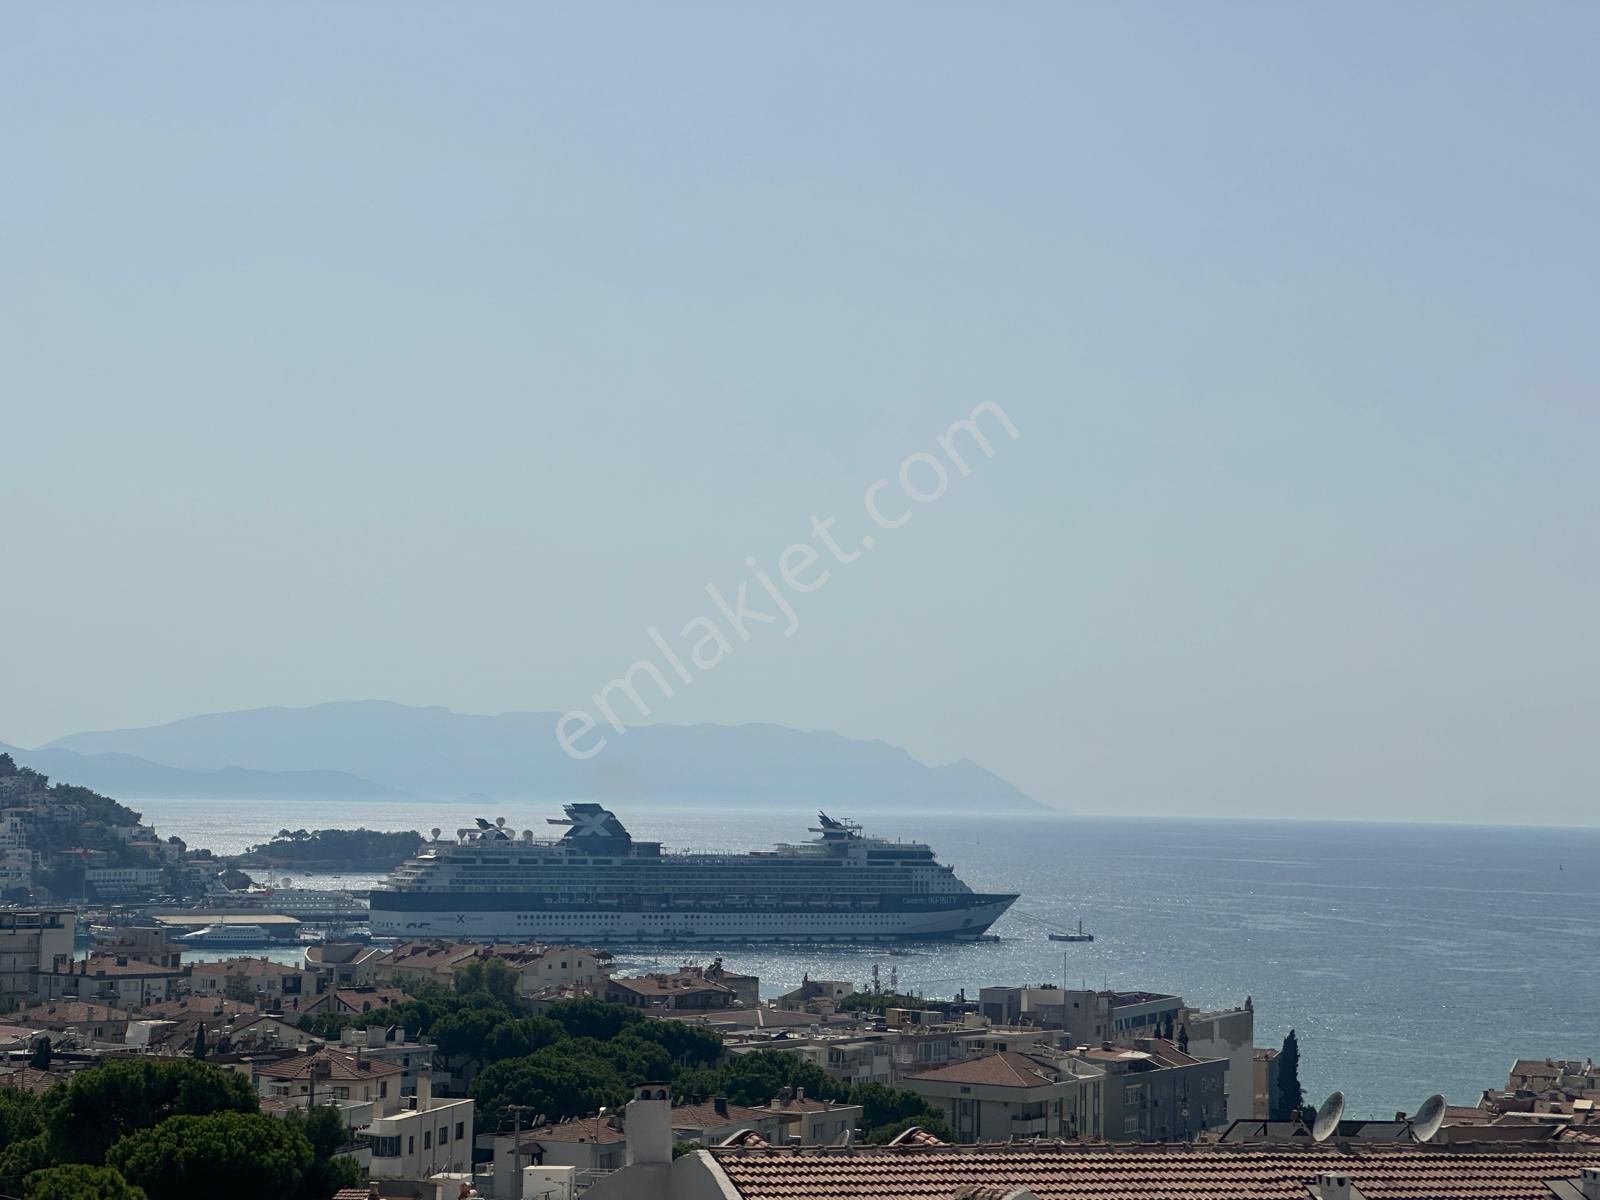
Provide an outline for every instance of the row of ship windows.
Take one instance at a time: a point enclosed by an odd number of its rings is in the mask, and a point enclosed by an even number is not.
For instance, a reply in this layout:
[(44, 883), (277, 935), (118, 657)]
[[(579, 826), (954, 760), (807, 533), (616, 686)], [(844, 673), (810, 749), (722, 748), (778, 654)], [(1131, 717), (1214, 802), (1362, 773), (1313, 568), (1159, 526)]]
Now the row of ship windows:
[[(566, 914), (515, 914), (516, 922), (546, 925), (557, 919), (592, 922), (625, 923), (680, 921), (689, 914), (634, 914), (570, 913)], [(872, 914), (840, 915), (798, 913), (763, 914), (783, 917), (785, 922), (802, 921), (812, 924), (861, 924), (864, 920), (882, 923), (895, 920), (900, 915)], [(694, 914), (693, 918), (696, 924), (720, 923), (748, 925), (751, 919), (749, 915)]]

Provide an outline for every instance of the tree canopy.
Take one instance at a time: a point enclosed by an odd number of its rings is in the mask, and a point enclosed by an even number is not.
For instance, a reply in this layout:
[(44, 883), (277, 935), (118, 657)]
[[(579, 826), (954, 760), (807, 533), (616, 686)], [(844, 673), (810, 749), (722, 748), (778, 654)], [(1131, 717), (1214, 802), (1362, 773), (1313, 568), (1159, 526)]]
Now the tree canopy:
[(224, 1111), (204, 1116), (178, 1114), (120, 1140), (110, 1151), (108, 1163), (159, 1200), (215, 1200), (219, 1181), (226, 1181), (229, 1200), (282, 1200), (300, 1195), (316, 1155), (303, 1129), (259, 1112)]
[(70, 1164), (37, 1170), (27, 1176), (22, 1200), (148, 1200), (147, 1192), (131, 1184), (116, 1169), (78, 1164)]
[(115, 1060), (75, 1074), (46, 1093), (43, 1106), (46, 1141), (53, 1162), (101, 1163), (116, 1140), (177, 1115), (228, 1112), (256, 1113), (260, 1106), (247, 1078), (189, 1058)]

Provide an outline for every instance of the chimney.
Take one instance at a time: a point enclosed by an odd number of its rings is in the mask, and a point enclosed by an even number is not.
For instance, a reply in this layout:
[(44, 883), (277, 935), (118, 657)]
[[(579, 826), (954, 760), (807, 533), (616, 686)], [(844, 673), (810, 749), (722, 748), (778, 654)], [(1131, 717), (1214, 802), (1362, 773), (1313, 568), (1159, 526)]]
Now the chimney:
[(366, 1044), (369, 1049), (381, 1047), (385, 1041), (385, 1029), (381, 1026), (367, 1026), (366, 1031)]
[(728, 1114), (728, 1102), (726, 1097), (713, 1097), (713, 1106), (717, 1115), (723, 1118), (727, 1118)]
[(428, 1067), (424, 1067), (417, 1072), (416, 1093), (418, 1108), (425, 1110), (432, 1109), (432, 1070)]
[(1592, 1167), (1586, 1167), (1582, 1169), (1580, 1178), (1581, 1192), (1584, 1200), (1600, 1200), (1600, 1168)]
[(1352, 1182), (1349, 1175), (1339, 1172), (1320, 1172), (1313, 1178), (1313, 1186), (1321, 1200), (1352, 1200), (1353, 1194)]
[(802, 1086), (796, 1088), (796, 1098), (797, 1102), (804, 1102), (806, 1097), (804, 1087)]
[(638, 1085), (633, 1090), (633, 1097), (626, 1106), (625, 1121), (626, 1165), (670, 1166), (672, 1159), (673, 1131), (671, 1125), (671, 1099), (667, 1083), (652, 1082)]

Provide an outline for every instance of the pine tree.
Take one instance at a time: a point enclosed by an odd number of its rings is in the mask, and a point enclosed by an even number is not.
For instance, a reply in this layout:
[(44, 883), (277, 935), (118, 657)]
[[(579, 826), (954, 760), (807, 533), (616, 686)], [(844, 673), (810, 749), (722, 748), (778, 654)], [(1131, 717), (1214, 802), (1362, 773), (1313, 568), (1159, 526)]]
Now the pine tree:
[(1292, 1028), (1284, 1039), (1278, 1059), (1278, 1082), (1271, 1113), (1272, 1120), (1294, 1120), (1304, 1107), (1304, 1092), (1299, 1076), (1299, 1051), (1297, 1034)]
[(1189, 1045), (1189, 1037), (1186, 1025), (1179, 1026), (1177, 1041), (1177, 1046), (1180, 1052), (1187, 1054)]
[(204, 1060), (207, 1054), (207, 1049), (205, 1027), (203, 1023), (197, 1023), (193, 1048), (193, 1059)]

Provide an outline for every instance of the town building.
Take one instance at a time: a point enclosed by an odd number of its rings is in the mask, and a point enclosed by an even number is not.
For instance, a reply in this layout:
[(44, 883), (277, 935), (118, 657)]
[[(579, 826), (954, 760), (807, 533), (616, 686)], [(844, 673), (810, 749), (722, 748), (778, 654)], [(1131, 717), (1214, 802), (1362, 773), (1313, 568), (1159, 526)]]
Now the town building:
[(400, 1082), (404, 1070), (399, 1066), (359, 1052), (353, 1053), (330, 1047), (273, 1061), (251, 1064), (251, 1076), (262, 1098), (282, 1101), (288, 1107), (308, 1108), (330, 1102), (371, 1104), (375, 1116), (387, 1114), (401, 1105)]
[(1277, 1048), (1255, 1047), (1253, 1054), (1253, 1100), (1251, 1117), (1258, 1120), (1266, 1120), (1272, 1115), (1279, 1082), (1279, 1058), (1281, 1051)]
[(85, 883), (100, 900), (135, 900), (147, 898), (161, 889), (163, 881), (162, 870), (154, 867), (98, 867), (92, 866), (85, 869), (84, 875)]
[(41, 1000), (70, 999), (92, 1000), (134, 1010), (169, 1000), (185, 973), (180, 968), (163, 966), (113, 953), (91, 953), (83, 959), (68, 962), (64, 967), (37, 975), (37, 995)]
[(830, 1013), (837, 1010), (839, 1003), (855, 992), (855, 985), (848, 981), (826, 980), (814, 980), (805, 974), (799, 987), (779, 996), (775, 1004), (782, 1009)]
[(400, 1105), (375, 1114), (369, 1124), (359, 1130), (370, 1150), (370, 1173), (374, 1179), (420, 1180), (443, 1173), (472, 1172), (474, 1135), (474, 1104), (473, 1100), (433, 1096), (430, 1076), (423, 1072), (415, 1095), (406, 1097)]
[(117, 926), (109, 938), (98, 943), (100, 952), (154, 965), (174, 971), (181, 971), (182, 947), (173, 940), (169, 929), (153, 923), (146, 925), (129, 925)]
[(334, 988), (361, 987), (373, 984), (378, 980), (377, 964), (386, 957), (385, 951), (378, 947), (358, 942), (322, 943), (308, 946), (304, 953), (305, 968), (317, 976), (319, 990), (326, 991)]
[(961, 1142), (1008, 1142), (1017, 1138), (1096, 1138), (1102, 1136), (1104, 1072), (1071, 1057), (1034, 1055), (1008, 1050), (947, 1065), (902, 1078), (897, 1085), (918, 1095), (943, 1115)]
[(735, 986), (707, 976), (706, 969), (699, 967), (685, 967), (674, 973), (653, 973), (635, 977), (611, 977), (606, 981), (604, 999), (638, 1008), (670, 1010), (719, 1009), (731, 1007), (737, 998)]
[(64, 968), (72, 960), (77, 919), (75, 910), (67, 908), (9, 909), (0, 909), (0, 1010), (18, 1007), (37, 994), (37, 976)]
[(1248, 1119), (1254, 1115), (1255, 1089), (1255, 1054), (1252, 998), (1247, 997), (1242, 1007), (1209, 1012), (1181, 1008), (1177, 1018), (1179, 1035), (1186, 1039), (1181, 1047), (1199, 1059), (1221, 1059), (1227, 1062), (1225, 1082), (1227, 1120)]
[(83, 1040), (120, 1042), (124, 1039), (130, 1018), (128, 1011), (105, 1005), (78, 1000), (66, 999), (45, 1002), (11, 1015), (16, 1024), (49, 1031)]
[(1129, 1045), (1109, 1044), (1072, 1051), (1072, 1056), (1092, 1065), (1105, 1073), (1103, 1135), (1107, 1141), (1192, 1141), (1204, 1131), (1227, 1125), (1225, 1094), (1226, 1060), (1200, 1060), (1163, 1039), (1137, 1038)]
[(775, 1114), (782, 1123), (778, 1138), (762, 1136), (772, 1144), (830, 1145), (839, 1144), (846, 1134), (859, 1129), (865, 1114), (864, 1106), (806, 1097), (804, 1089), (800, 1087), (791, 1094), (788, 1088), (765, 1107), (765, 1111)]
[(197, 963), (191, 968), (190, 987), (199, 996), (224, 996), (247, 999), (272, 1009), (297, 1011), (303, 997), (308, 999), (316, 994), (317, 975), (294, 966), (258, 957), (240, 957), (211, 962)]

